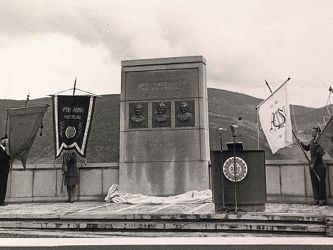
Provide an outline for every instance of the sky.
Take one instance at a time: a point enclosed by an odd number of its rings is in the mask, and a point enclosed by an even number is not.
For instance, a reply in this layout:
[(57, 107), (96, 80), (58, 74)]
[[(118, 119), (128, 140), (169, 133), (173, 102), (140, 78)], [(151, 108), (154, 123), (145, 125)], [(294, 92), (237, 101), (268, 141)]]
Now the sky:
[(121, 81), (121, 60), (202, 55), (206, 59), (207, 81), (208, 87), (234, 91), (265, 99), (271, 94), (265, 83), (266, 79), (273, 91), (290, 77), (288, 85), (290, 103), (311, 107), (323, 107), (327, 102), (329, 94), (328, 89), (333, 83), (333, 1), (328, 0), (138, 0), (53, 0), (0, 0), (0, 99), (25, 99), (29, 92), (31, 100), (73, 88), (75, 76), (77, 79), (77, 88), (100, 95), (120, 93)]

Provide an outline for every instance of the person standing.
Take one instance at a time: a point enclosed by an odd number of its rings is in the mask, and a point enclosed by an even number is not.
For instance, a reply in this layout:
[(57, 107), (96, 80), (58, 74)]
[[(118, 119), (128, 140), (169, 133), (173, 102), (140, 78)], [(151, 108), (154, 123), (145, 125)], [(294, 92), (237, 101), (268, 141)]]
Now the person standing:
[(5, 206), (5, 200), (7, 188), (7, 183), (11, 157), (7, 154), (6, 148), (8, 143), (8, 141), (7, 137), (2, 137), (0, 140), (0, 206)]
[(320, 127), (316, 126), (318, 127), (313, 127), (312, 132), (312, 138), (309, 144), (305, 144), (298, 139), (298, 142), (302, 145), (303, 149), (310, 152), (311, 159), (310, 160), (310, 174), (313, 192), (314, 200), (313, 205), (318, 205), (322, 206), (326, 204), (326, 183), (325, 179), (326, 173), (326, 165), (323, 159), (323, 156), (325, 153), (322, 147), (318, 144), (317, 140), (321, 132)]
[(63, 167), (62, 167), (64, 178), (64, 184), (67, 188), (68, 198), (67, 202), (73, 203), (76, 190), (76, 185), (80, 184), (79, 183), (79, 173), (77, 165), (77, 156), (75, 152), (73, 151), (67, 151), (69, 152), (64, 152), (63, 157)]

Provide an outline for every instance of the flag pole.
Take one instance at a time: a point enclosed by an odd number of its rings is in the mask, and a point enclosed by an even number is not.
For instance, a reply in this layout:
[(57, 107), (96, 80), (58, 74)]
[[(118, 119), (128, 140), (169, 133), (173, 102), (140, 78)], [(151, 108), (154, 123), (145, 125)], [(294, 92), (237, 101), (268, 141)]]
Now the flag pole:
[(73, 97), (75, 95), (76, 87), (77, 77), (75, 77), (74, 85), (73, 90)]
[(30, 99), (30, 94), (29, 92), (26, 98), (25, 106), (26, 108)]
[(270, 87), (267, 81), (265, 79), (265, 82), (270, 91), (271, 94), (273, 92)]
[[(306, 175), (306, 170), (304, 166), (303, 167), (304, 183), (305, 192), (305, 196), (306, 204), (308, 199), (307, 192), (308, 194), (307, 190)], [(294, 122), (296, 133), (292, 130), (292, 132), (294, 135), (295, 136), (298, 130), (297, 125), (296, 118), (294, 110), (294, 108), (295, 107), (291, 106), (292, 113), (294, 120)], [(301, 149), (303, 149), (302, 147)]]
[(308, 162), (309, 166), (309, 169), (312, 170), (319, 182), (321, 182), (321, 180), (317, 173), (314, 169), (310, 167), (311, 163), (311, 162), (308, 156), (302, 146), (298, 140), (300, 140), (297, 137), (295, 132), (294, 131), (293, 129), (292, 132), (295, 138), (297, 143), (300, 147), (305, 157)]
[[(290, 79), (290, 77), (288, 77), (288, 79), (273, 92), (271, 92), (271, 95), (260, 103), (256, 108), (257, 109), (264, 103), (274, 94), (286, 84)], [(266, 83), (268, 84), (267, 81)], [(270, 87), (269, 89), (271, 90)]]
[(260, 147), (260, 125), (259, 116), (258, 109), (256, 109), (256, 113), (257, 125), (257, 148), (259, 151)]

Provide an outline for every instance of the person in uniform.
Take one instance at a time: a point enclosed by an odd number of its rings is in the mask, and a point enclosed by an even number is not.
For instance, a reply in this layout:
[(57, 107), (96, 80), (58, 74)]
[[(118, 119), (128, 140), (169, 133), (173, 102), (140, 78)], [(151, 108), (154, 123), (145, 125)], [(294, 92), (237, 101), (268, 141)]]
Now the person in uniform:
[(305, 151), (310, 151), (311, 160), (310, 161), (310, 174), (313, 192), (314, 200), (313, 205), (318, 205), (322, 206), (326, 204), (326, 184), (325, 180), (326, 170), (326, 166), (323, 157), (325, 153), (322, 147), (318, 144), (317, 140), (321, 132), (320, 127), (316, 126), (318, 127), (313, 127), (312, 132), (312, 138), (309, 144), (305, 144), (298, 139), (298, 143), (299, 142)]
[(5, 201), (7, 186), (8, 175), (10, 167), (10, 162), (11, 158), (7, 153), (6, 149), (8, 141), (7, 137), (2, 137), (0, 140), (0, 206), (6, 206)]
[(79, 173), (77, 165), (77, 156), (75, 152), (76, 151), (70, 150), (72, 151), (64, 152), (63, 157), (63, 164), (62, 168), (64, 177), (64, 184), (67, 188), (68, 198), (67, 202), (73, 203), (76, 190), (76, 185), (79, 185)]

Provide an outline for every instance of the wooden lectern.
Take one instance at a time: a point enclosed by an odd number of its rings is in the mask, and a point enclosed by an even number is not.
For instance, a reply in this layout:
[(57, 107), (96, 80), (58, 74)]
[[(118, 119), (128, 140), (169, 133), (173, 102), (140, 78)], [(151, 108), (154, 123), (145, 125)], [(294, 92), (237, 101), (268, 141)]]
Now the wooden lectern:
[[(239, 211), (265, 211), (265, 204), (267, 200), (266, 189), (265, 156), (265, 151), (261, 150), (238, 150), (234, 153), (231, 149), (227, 151), (211, 151), (211, 169), (212, 183), (213, 201), (215, 204), (215, 212), (232, 211), (235, 206), (239, 208)], [(235, 195), (235, 180), (236, 182), (236, 191), (237, 195)], [(236, 171), (234, 171), (234, 166), (236, 166)]]

